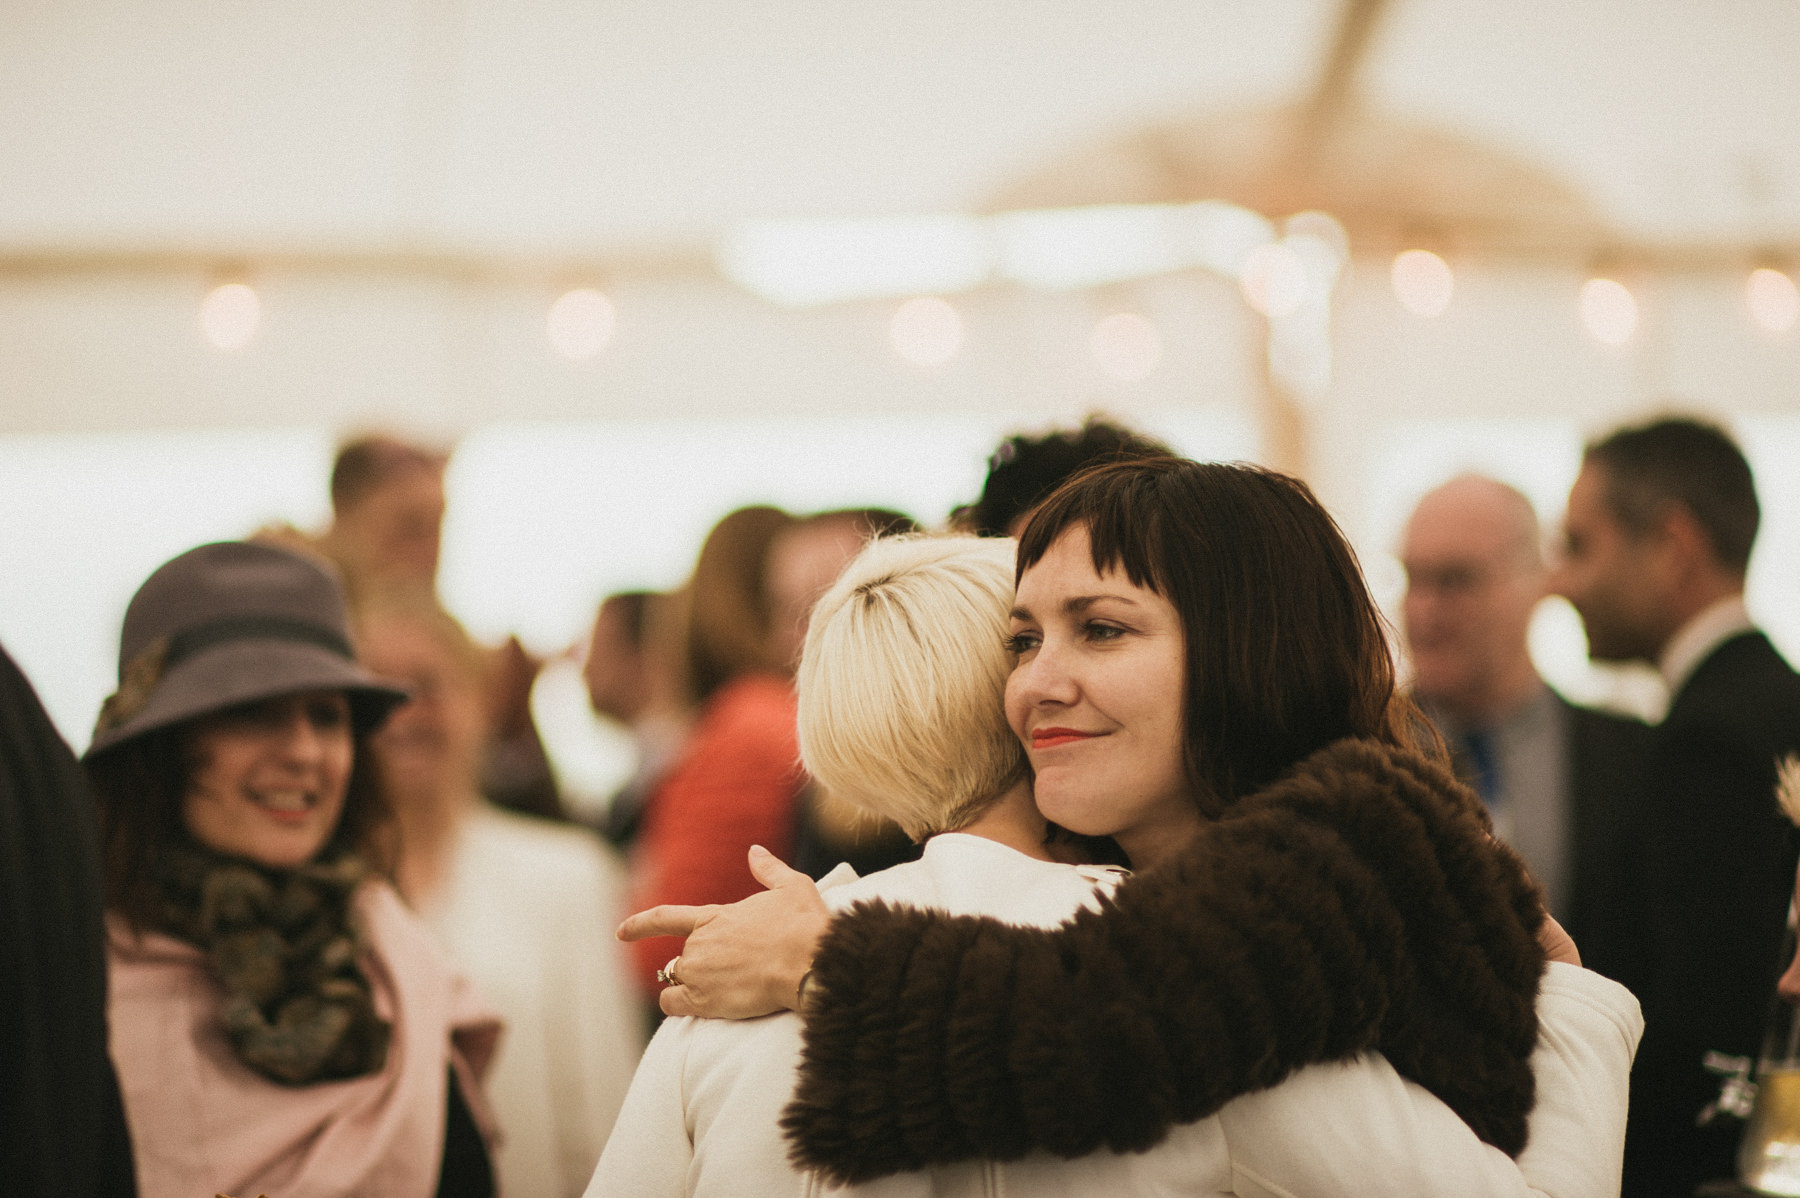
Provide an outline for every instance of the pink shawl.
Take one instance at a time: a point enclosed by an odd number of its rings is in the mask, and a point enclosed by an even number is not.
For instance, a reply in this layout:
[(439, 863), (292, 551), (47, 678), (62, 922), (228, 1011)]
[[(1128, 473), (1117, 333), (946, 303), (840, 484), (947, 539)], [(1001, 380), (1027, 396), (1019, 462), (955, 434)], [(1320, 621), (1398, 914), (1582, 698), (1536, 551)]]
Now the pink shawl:
[(368, 883), (355, 895), (356, 911), (368, 945), (363, 958), (379, 1013), (394, 1025), (385, 1068), (366, 1077), (289, 1088), (264, 1078), (237, 1060), (222, 1030), (220, 990), (196, 948), (161, 934), (135, 938), (114, 918), (108, 923), (110, 1045), (125, 1099), (142, 1198), (205, 1198), (216, 1193), (252, 1198), (262, 1192), (277, 1198), (430, 1198), (436, 1187), (443, 1149), (448, 1072), (455, 1068), (490, 1147), (494, 1133), (479, 1087), (497, 1043), (501, 1025), (468, 981), (445, 961), (428, 933), (386, 883)]

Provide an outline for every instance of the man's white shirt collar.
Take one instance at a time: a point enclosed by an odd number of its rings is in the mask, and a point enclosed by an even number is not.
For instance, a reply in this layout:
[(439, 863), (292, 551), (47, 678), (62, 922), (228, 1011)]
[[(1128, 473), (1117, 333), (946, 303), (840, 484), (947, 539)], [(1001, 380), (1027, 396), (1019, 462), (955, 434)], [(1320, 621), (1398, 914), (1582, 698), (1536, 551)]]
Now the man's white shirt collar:
[(1738, 594), (1721, 599), (1694, 615), (1668, 642), (1657, 663), (1672, 700), (1703, 660), (1728, 639), (1754, 628), (1742, 595)]

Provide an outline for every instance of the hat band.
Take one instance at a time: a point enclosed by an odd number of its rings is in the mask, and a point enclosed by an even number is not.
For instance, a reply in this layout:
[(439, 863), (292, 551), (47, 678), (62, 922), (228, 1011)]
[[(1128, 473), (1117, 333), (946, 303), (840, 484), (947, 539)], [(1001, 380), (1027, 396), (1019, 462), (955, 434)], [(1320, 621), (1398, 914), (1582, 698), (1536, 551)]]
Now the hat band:
[(247, 640), (271, 640), (312, 645), (354, 662), (353, 649), (344, 635), (331, 629), (302, 621), (270, 616), (245, 616), (217, 620), (171, 636), (166, 634), (150, 641), (122, 666), (119, 688), (103, 702), (96, 725), (96, 738), (125, 724), (143, 710), (169, 668), (215, 645)]
[(354, 653), (349, 642), (341, 633), (315, 624), (269, 616), (246, 616), (219, 620), (183, 631), (171, 639), (163, 664), (165, 669), (218, 644), (244, 640), (283, 640), (315, 645), (354, 661)]

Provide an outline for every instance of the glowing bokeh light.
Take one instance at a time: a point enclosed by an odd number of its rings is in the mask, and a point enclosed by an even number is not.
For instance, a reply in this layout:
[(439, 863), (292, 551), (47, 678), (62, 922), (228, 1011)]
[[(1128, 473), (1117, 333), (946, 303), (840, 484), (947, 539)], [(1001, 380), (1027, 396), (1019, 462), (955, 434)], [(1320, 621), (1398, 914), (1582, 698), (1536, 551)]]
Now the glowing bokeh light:
[(907, 300), (896, 309), (890, 322), (889, 335), (894, 349), (903, 359), (917, 366), (930, 367), (944, 364), (959, 351), (963, 338), (963, 320), (955, 306), (940, 297), (922, 296)]
[(1327, 276), (1334, 278), (1350, 259), (1350, 249), (1348, 233), (1336, 218), (1322, 211), (1308, 210), (1289, 217), (1283, 224), (1283, 239), (1295, 248), (1313, 269), (1314, 277)]
[(1162, 357), (1162, 342), (1157, 326), (1147, 318), (1132, 312), (1121, 312), (1107, 317), (1097, 323), (1090, 337), (1090, 350), (1097, 365), (1108, 375), (1122, 382), (1133, 382), (1143, 379), (1155, 370)]
[(1630, 290), (1615, 280), (1603, 277), (1594, 277), (1586, 281), (1580, 290), (1579, 303), (1582, 320), (1593, 337), (1604, 344), (1615, 346), (1622, 345), (1630, 339), (1638, 323), (1638, 306)]
[(1256, 247), (1246, 256), (1240, 279), (1240, 287), (1245, 300), (1252, 308), (1266, 316), (1280, 318), (1296, 312), (1307, 300), (1310, 286), (1306, 264), (1294, 249), (1283, 242), (1275, 242)]
[(1782, 271), (1766, 267), (1753, 270), (1746, 281), (1746, 303), (1753, 320), (1767, 331), (1778, 334), (1788, 332), (1800, 318), (1800, 293), (1792, 277)]
[(1396, 297), (1406, 310), (1420, 317), (1431, 318), (1438, 316), (1448, 307), (1454, 292), (1454, 277), (1450, 267), (1441, 256), (1428, 250), (1412, 249), (1397, 254), (1391, 268), (1391, 284)]
[(559, 354), (572, 361), (582, 361), (598, 355), (610, 341), (615, 326), (615, 307), (603, 293), (591, 288), (577, 288), (564, 293), (550, 307), (547, 317), (547, 332), (550, 341)]
[(260, 299), (252, 288), (244, 283), (226, 283), (213, 288), (202, 300), (199, 312), (199, 325), (206, 339), (218, 349), (229, 351), (240, 349), (253, 338), (260, 324)]

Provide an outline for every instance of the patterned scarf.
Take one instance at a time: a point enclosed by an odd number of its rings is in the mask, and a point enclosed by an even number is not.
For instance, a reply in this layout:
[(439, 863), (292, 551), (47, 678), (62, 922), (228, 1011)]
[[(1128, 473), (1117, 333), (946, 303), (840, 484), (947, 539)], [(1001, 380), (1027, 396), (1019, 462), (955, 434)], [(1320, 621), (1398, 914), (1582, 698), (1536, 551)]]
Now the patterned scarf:
[(385, 1063), (391, 1028), (375, 1013), (370, 983), (356, 963), (362, 941), (351, 917), (351, 895), (368, 874), (367, 867), (349, 851), (329, 849), (316, 860), (294, 869), (274, 869), (220, 854), (184, 838), (168, 848), (158, 861), (159, 929), (200, 948), (225, 991), (224, 1030), (242, 1062), (277, 1083), (297, 1085), (362, 1076), (380, 1070)]

